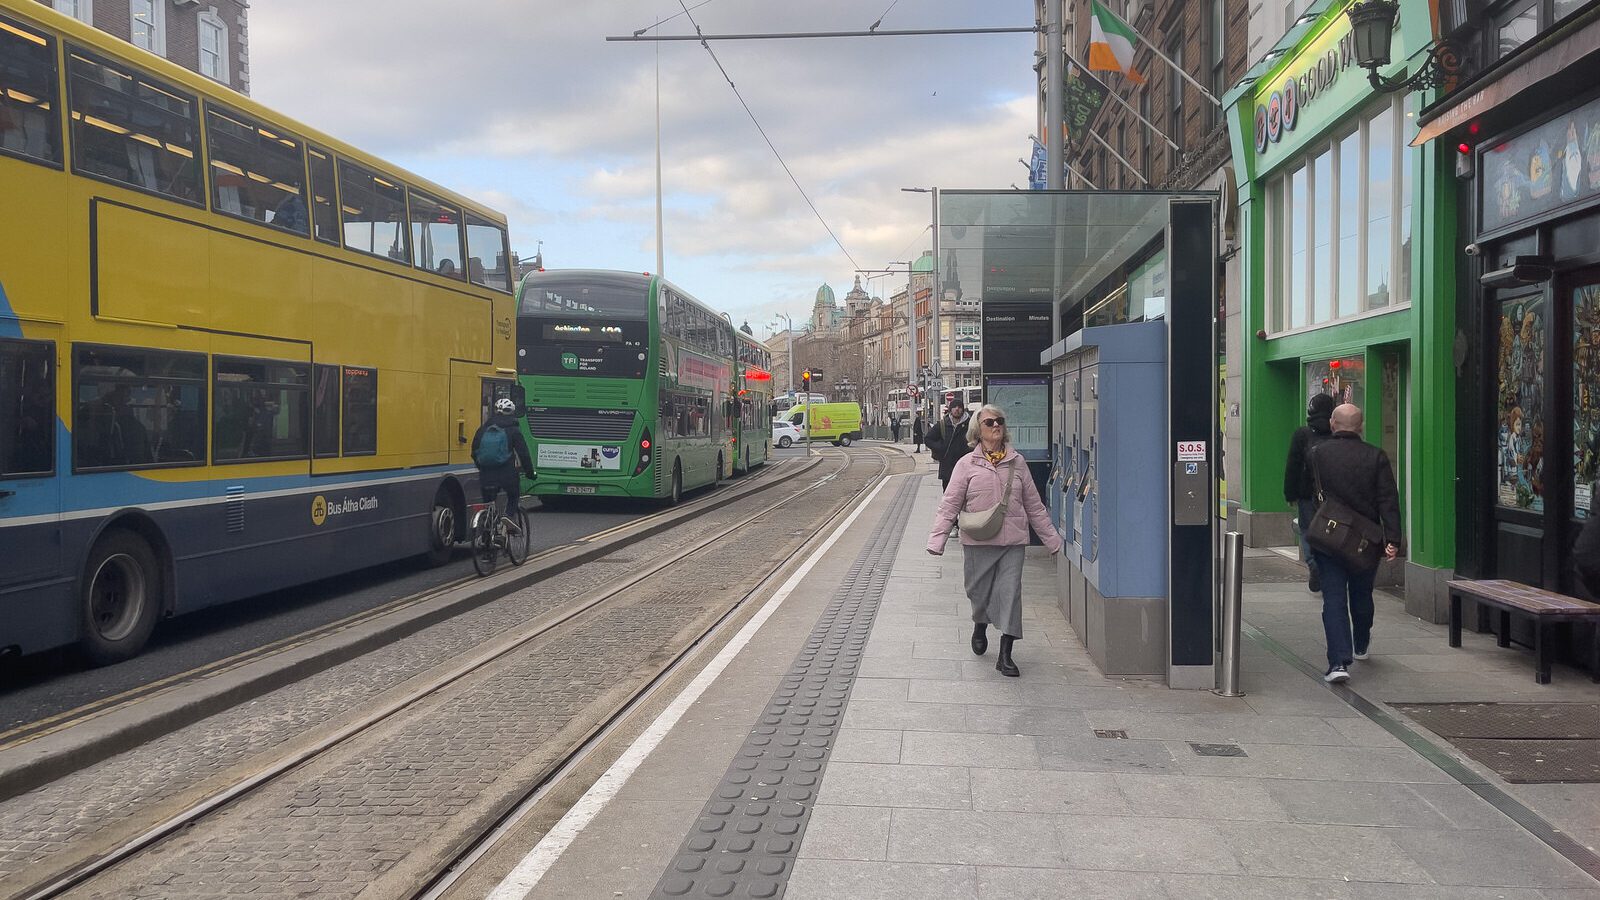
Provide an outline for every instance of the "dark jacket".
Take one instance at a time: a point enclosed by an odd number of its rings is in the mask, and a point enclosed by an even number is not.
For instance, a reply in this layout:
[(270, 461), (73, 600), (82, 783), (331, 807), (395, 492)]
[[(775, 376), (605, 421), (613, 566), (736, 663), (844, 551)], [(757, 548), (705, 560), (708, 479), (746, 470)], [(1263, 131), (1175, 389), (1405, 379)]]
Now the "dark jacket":
[[(1592, 496), (1587, 517), (1573, 549), (1573, 558), (1574, 566), (1583, 584), (1591, 595), (1600, 599), (1600, 519), (1596, 519), (1596, 505)], [(1596, 488), (1600, 488), (1600, 483), (1596, 483)]]
[(914, 442), (919, 443), (923, 442), (924, 432), (924, 421), (920, 414), (915, 417), (912, 427), (912, 434)]
[(933, 429), (927, 436), (926, 443), (931, 453), (939, 462), (939, 477), (942, 482), (948, 482), (955, 467), (961, 458), (972, 450), (967, 441), (967, 434), (971, 413), (967, 413), (960, 422), (953, 422), (948, 414), (942, 415)]
[(518, 418), (497, 413), (493, 413), (474, 434), (471, 443), (471, 453), (475, 457), (483, 435), (489, 424), (497, 425), (506, 432), (513, 454), (512, 459), (504, 466), (492, 467), (497, 470), (511, 469), (514, 473), (517, 461), (520, 461), (523, 473), (531, 477), (535, 471), (528, 446), (523, 436)]
[(1307, 463), (1308, 453), (1331, 434), (1330, 418), (1335, 404), (1331, 396), (1319, 394), (1311, 398), (1307, 412), (1307, 424), (1296, 430), (1292, 438), (1285, 469), (1284, 482), (1284, 497), (1291, 505), (1300, 500), (1315, 500), (1315, 494), (1312, 476)]
[(1321, 442), (1309, 455), (1311, 467), (1320, 478), (1324, 494), (1342, 500), (1356, 512), (1379, 524), (1383, 528), (1385, 542), (1404, 546), (1396, 481), (1390, 460), (1382, 449), (1365, 442), (1355, 432), (1338, 432)]

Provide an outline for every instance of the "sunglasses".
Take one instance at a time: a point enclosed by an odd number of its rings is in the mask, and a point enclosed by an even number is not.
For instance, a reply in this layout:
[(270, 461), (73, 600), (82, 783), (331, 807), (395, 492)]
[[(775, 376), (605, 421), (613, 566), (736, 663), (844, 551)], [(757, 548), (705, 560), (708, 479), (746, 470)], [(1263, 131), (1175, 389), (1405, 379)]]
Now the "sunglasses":
[(989, 427), (1004, 427), (1006, 424), (1006, 419), (1002, 417), (1003, 418), (986, 418), (982, 420), (982, 425)]

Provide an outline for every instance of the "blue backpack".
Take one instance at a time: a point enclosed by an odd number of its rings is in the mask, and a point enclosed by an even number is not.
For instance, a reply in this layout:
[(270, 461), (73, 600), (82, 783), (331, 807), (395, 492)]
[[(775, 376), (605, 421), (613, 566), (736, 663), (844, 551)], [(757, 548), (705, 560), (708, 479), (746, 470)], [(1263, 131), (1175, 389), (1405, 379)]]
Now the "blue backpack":
[(481, 468), (491, 468), (505, 465), (513, 459), (508, 435), (500, 425), (490, 424), (485, 428), (473, 457), (476, 464)]

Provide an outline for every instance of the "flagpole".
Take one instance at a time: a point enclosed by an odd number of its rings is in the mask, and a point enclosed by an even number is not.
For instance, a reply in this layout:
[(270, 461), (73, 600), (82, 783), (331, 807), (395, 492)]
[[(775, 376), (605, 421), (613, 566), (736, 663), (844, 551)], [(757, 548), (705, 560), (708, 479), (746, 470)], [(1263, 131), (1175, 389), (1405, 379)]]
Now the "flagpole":
[(1140, 41), (1150, 52), (1168, 64), (1171, 68), (1192, 85), (1207, 99), (1220, 108), (1223, 104), (1213, 95), (1197, 80), (1191, 76), (1148, 41), (1144, 40), (1141, 35)]
[(1076, 176), (1093, 190), (1098, 190), (1097, 186), (1080, 172), (1072, 167), (1070, 163), (1064, 163), (1066, 170), (1071, 174)]
[(1101, 137), (1089, 129), (1085, 129), (1088, 134), (1092, 137), (1114, 157), (1138, 179), (1140, 183), (1148, 187), (1148, 181), (1124, 158)]
[[(1142, 115), (1129, 103), (1106, 84), (1107, 93), (1127, 110), (1150, 130), (1160, 137), (1173, 150), (1179, 150), (1178, 145), (1167, 135)], [(1099, 81), (1086, 67), (1069, 56), (1069, 61), (1081, 71), (1089, 77)]]

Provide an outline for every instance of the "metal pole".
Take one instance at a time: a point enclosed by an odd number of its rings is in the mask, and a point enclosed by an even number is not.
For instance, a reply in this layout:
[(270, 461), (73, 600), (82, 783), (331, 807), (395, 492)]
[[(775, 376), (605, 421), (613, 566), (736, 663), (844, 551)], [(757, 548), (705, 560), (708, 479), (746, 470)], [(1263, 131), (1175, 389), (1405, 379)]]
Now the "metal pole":
[(942, 272), (940, 258), (939, 188), (936, 186), (931, 189), (932, 203), (932, 258), (933, 268), (931, 284), (931, 331), (933, 352), (931, 358), (931, 366), (933, 385), (936, 391), (943, 391), (942, 374), (942, 334), (940, 320), (940, 309), (942, 302)]
[(1045, 100), (1046, 110), (1045, 123), (1046, 187), (1050, 190), (1060, 190), (1064, 187), (1062, 165), (1065, 161), (1064, 138), (1064, 58), (1063, 31), (1061, 18), (1062, 0), (1043, 0), (1045, 8), (1044, 27), (1046, 35)]
[(1241, 697), (1244, 693), (1239, 689), (1240, 675), (1240, 651), (1242, 616), (1243, 535), (1235, 530), (1225, 534), (1223, 567), (1224, 579), (1222, 603), (1222, 646), (1216, 693), (1225, 697)]

